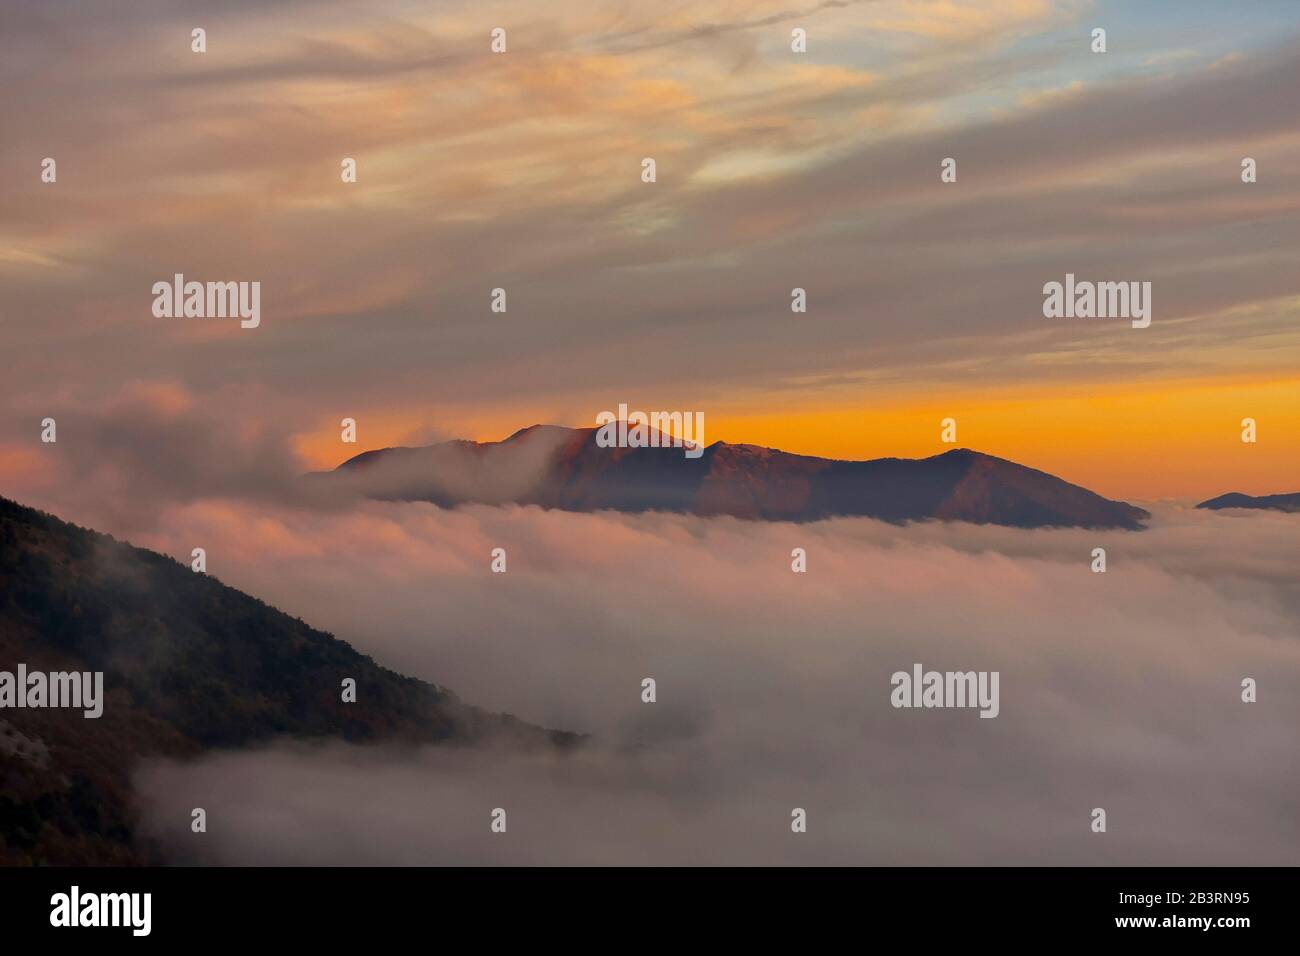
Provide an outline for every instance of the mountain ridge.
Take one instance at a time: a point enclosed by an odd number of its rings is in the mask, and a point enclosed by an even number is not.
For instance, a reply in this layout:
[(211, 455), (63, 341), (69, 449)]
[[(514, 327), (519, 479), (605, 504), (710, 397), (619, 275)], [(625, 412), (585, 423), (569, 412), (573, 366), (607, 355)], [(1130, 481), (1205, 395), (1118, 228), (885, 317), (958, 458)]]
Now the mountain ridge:
[(1286, 512), (1300, 512), (1300, 492), (1254, 496), (1236, 492), (1230, 492), (1196, 504), (1197, 509), (1220, 510), (1230, 508), (1239, 508), (1261, 510), (1276, 510)]
[(427, 445), (372, 449), (349, 458), (334, 469), (306, 476), (316, 487), (342, 489), (361, 496), (393, 500), (423, 500), (449, 507), (471, 503), (536, 505), (570, 511), (664, 511), (800, 522), (859, 515), (897, 523), (931, 519), (1024, 527), (1072, 527), (1140, 529), (1150, 513), (1129, 504), (1108, 499), (1043, 471), (969, 449), (953, 449), (924, 459), (882, 458), (858, 461), (797, 454), (753, 444), (712, 443), (696, 458), (687, 458), (680, 447), (599, 447), (596, 428), (575, 429), (554, 425), (532, 425), (494, 443), (456, 440)]
[[(582, 741), (578, 735), (533, 726), (508, 714), (495, 714), (464, 703), (448, 689), (394, 672), (331, 635), (166, 556), (128, 544), (0, 497), (0, 670), (104, 672), (103, 715), (87, 720), (79, 709), (0, 708), (0, 864), (134, 864), (160, 861), (159, 853), (137, 839), (131, 769), (145, 757), (193, 758), (215, 748), (248, 746), (283, 737), (411, 744), (480, 745), (567, 749)], [(342, 701), (342, 679), (356, 680), (356, 702)]]

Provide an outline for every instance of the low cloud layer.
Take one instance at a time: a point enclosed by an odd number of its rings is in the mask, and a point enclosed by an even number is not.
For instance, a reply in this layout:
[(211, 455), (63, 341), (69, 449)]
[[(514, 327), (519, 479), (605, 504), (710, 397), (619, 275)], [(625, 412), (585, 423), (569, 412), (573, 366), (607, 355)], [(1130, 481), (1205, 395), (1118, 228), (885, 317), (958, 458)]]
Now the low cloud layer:
[[(210, 502), (171, 509), (148, 544), (179, 554), (205, 545), (212, 573), (347, 639), (390, 666), (444, 684), (474, 703), (594, 735), (588, 750), (560, 758), (432, 748), (420, 751), (288, 743), (186, 763), (150, 763), (138, 776), (146, 829), (175, 860), (229, 863), (442, 863), (1295, 864), (1297, 860), (1295, 727), (1300, 716), (1300, 592), (1295, 515), (1207, 513), (1160, 505), (1148, 532), (1033, 531), (936, 524), (901, 528), (853, 518), (802, 526), (658, 515), (566, 514), (532, 509), (370, 503), (350, 513), (281, 512)], [(889, 705), (890, 675), (917, 662), (939, 670), (1000, 670), (1001, 715), (988, 721), (972, 710), (896, 710)], [(189, 810), (208, 810), (208, 833), (189, 833)], [(1089, 832), (1092, 808), (1107, 809), (1109, 833)], [(508, 573), (488, 571), (493, 547), (507, 549)], [(1259, 703), (1241, 703), (1240, 681), (1259, 681)], [(494, 807), (508, 810), (507, 834), (488, 831)], [(1109, 571), (1089, 571), (1092, 548), (1107, 548)], [(789, 832), (794, 807), (808, 810), (808, 833)], [(789, 570), (794, 546), (808, 550), (808, 573)], [(643, 677), (657, 679), (658, 703), (640, 702)]]
[[(0, 278), (12, 424), (0, 423), (0, 441), (29, 457), (39, 421), (58, 407), (90, 417), (128, 382), (168, 376), (225, 416), (239, 408), (314, 445), (313, 466), (329, 464), (340, 418), (357, 417), (367, 446), (403, 441), (434, 417), (453, 425), (450, 437), (498, 437), (537, 420), (586, 425), (613, 402), (708, 411), (713, 437), (769, 442), (724, 420), (793, 406), (855, 413), (901, 402), (924, 414), (924, 436), (894, 447), (862, 428), (853, 455), (912, 453), (946, 415), (1000, 425), (980, 449), (1019, 458), (1003, 408), (978, 414), (976, 403), (1029, 389), (1032, 447), (1084, 469), (1109, 429), (1114, 457), (1141, 455), (1235, 478), (1247, 464), (1206, 455), (1232, 428), (1207, 425), (1194, 454), (1175, 438), (1206, 419), (1181, 404), (1084, 422), (1075, 442), (1061, 440), (1059, 394), (1195, 382), (1226, 390), (1211, 406), (1215, 422), (1268, 422), (1254, 460), (1294, 460), (1300, 183), (1295, 88), (1300, 79), (1300, 28), (1289, 3), (1254, 4), (1246, 17), (1226, 5), (1112, 4), (1101, 11), (1083, 0), (900, 0), (660, 4), (443, 2), (80, 5), (72, 17), (47, 2), (12, 0), (0, 7), (0, 166)], [(1092, 281), (1152, 281), (1153, 325), (1137, 334), (1123, 323), (1043, 320), (1041, 288), (1070, 272)], [(253, 331), (232, 322), (152, 317), (152, 285), (179, 272), (196, 281), (260, 281), (263, 323)], [(1105, 488), (1109, 495), (1287, 491), (1252, 473), (1250, 485), (1142, 488)], [(1246, 380), (1287, 386), (1280, 397), (1241, 392)], [(1089, 33), (1103, 20), (1111, 52), (1092, 54)], [(508, 26), (509, 53), (490, 53), (489, 30)], [(492, 289), (509, 290), (509, 313), (489, 312)], [(191, 53), (191, 29), (208, 29), (208, 53)], [(807, 290), (808, 314), (790, 313), (791, 289)], [(1258, 182), (1240, 181), (1242, 158), (1258, 161)], [(657, 159), (656, 183), (640, 181), (642, 158)], [(358, 161), (357, 183), (340, 181), (344, 157)], [(808, 53), (790, 51), (794, 28), (807, 30)], [(958, 161), (959, 180), (940, 182), (943, 159)], [(56, 183), (39, 177), (45, 157), (58, 161)], [(829, 453), (812, 438), (795, 451)], [(934, 416), (920, 395), (947, 406)]]

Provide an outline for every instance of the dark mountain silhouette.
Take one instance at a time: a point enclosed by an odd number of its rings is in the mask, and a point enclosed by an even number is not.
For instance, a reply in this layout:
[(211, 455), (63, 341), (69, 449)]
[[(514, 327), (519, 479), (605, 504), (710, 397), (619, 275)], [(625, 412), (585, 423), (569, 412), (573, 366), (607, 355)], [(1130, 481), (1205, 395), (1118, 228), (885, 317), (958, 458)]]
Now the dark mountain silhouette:
[[(0, 670), (15, 673), (20, 662), (31, 671), (104, 671), (104, 715), (92, 720), (73, 709), (0, 709), (0, 864), (62, 864), (141, 863), (157, 858), (134, 834), (130, 772), (140, 757), (160, 755), (185, 758), (214, 747), (235, 747), (282, 736), (461, 744), (497, 743), (519, 747), (569, 747), (579, 739), (466, 705), (448, 690), (387, 670), (339, 640), (163, 555), (137, 548), (0, 498)], [(342, 702), (342, 680), (356, 679), (357, 702)]]
[(1149, 514), (1140, 508), (1107, 499), (1038, 470), (963, 448), (920, 460), (890, 458), (867, 461), (841, 461), (793, 454), (753, 445), (714, 442), (695, 460), (673, 447), (606, 448), (596, 445), (596, 430), (532, 425), (499, 442), (452, 441), (420, 448), (396, 447), (363, 452), (332, 471), (307, 476), (314, 490), (343, 492), (394, 500), (427, 500), (446, 506), (468, 503), (520, 503), (576, 511), (607, 509), (632, 512), (659, 510), (766, 520), (810, 521), (835, 516), (866, 516), (894, 522), (930, 519), (955, 520), (1023, 527), (1067, 526), (1137, 529)]
[(1263, 509), (1289, 512), (1300, 512), (1300, 492), (1295, 493), (1254, 496), (1233, 492), (1199, 503), (1196, 508), (1218, 510), (1229, 508)]

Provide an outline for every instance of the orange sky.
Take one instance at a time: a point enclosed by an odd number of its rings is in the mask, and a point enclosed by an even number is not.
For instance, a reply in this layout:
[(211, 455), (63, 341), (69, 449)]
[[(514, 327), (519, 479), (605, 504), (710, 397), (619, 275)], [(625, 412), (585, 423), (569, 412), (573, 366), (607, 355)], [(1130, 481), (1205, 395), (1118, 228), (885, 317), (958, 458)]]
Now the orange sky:
[[(859, 405), (841, 395), (773, 412), (722, 401), (705, 412), (706, 441), (759, 444), (797, 453), (839, 458), (926, 457), (949, 449), (940, 439), (940, 422), (949, 416), (957, 420), (957, 445), (1008, 458), (1116, 498), (1206, 498), (1230, 491), (1268, 495), (1300, 488), (1300, 377), (1272, 381), (1168, 382), (1051, 389), (1007, 389), (994, 393), (957, 394), (941, 400), (879, 402), (865, 395)], [(358, 444), (345, 446), (332, 422), (298, 437), (297, 450), (308, 468), (327, 469), (362, 450), (396, 444), (424, 444), (433, 440), (420, 429), (424, 419), (414, 414), (390, 414), (378, 410), (359, 416)], [(481, 441), (500, 440), (538, 416), (510, 406), (475, 410), (444, 409), (441, 417), (466, 420), (463, 437)], [(1242, 442), (1240, 421), (1248, 416), (1257, 422), (1257, 442)], [(588, 428), (595, 422), (550, 419), (543, 415), (540, 421)]]

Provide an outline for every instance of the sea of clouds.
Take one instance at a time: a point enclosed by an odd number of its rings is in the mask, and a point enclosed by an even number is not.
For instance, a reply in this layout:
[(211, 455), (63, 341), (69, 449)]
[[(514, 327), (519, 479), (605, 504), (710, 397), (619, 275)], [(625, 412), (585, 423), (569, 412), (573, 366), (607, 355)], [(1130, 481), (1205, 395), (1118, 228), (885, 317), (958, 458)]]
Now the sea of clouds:
[[(1295, 728), (1300, 724), (1300, 543), (1294, 514), (1207, 512), (1161, 503), (1147, 532), (1012, 529), (935, 523), (898, 527), (858, 518), (799, 525), (673, 515), (572, 514), (529, 508), (369, 502), (350, 509), (318, 510), (227, 499), (170, 504), (135, 541), (187, 559), (190, 546), (206, 547), (210, 573), (349, 641), (387, 666), (450, 687), (469, 702), (593, 736), (580, 753), (525, 756), (500, 749), (396, 748), (289, 742), (182, 763), (150, 762), (137, 775), (145, 832), (179, 862), (275, 864), (674, 864), (1294, 864), (1300, 861), (1295, 792), (1300, 780)], [(976, 710), (902, 710), (890, 706), (890, 675), (917, 662), (938, 670), (999, 670), (1000, 716), (981, 720)], [(190, 833), (190, 808), (207, 809), (208, 832)], [(1259, 681), (1259, 703), (1241, 702), (1241, 678)], [(790, 550), (807, 549), (808, 573), (792, 574)], [(509, 572), (490, 573), (490, 552), (505, 547)], [(1090, 832), (1092, 808), (1107, 809), (1108, 833)], [(792, 808), (808, 811), (808, 833), (791, 833)], [(1107, 573), (1090, 571), (1092, 548), (1107, 549)], [(656, 678), (658, 702), (641, 702), (642, 678)], [(490, 832), (490, 812), (507, 810), (507, 833)]]

